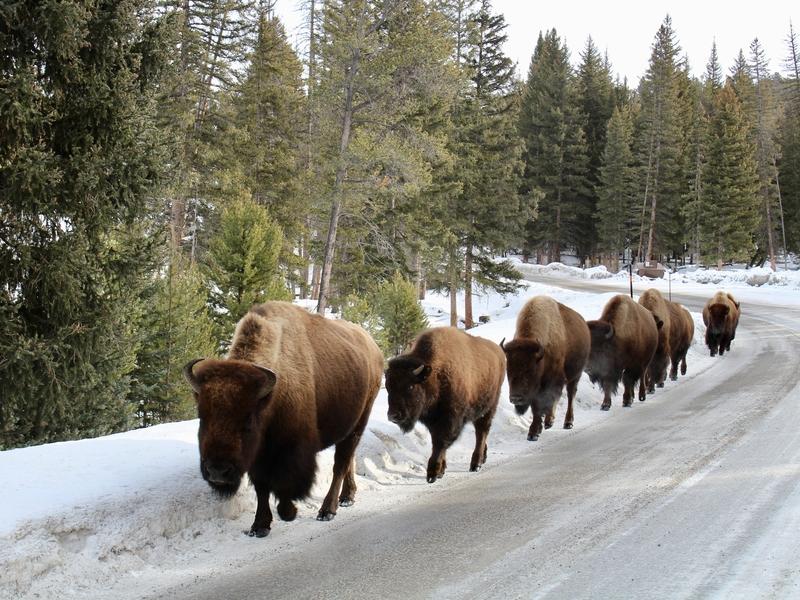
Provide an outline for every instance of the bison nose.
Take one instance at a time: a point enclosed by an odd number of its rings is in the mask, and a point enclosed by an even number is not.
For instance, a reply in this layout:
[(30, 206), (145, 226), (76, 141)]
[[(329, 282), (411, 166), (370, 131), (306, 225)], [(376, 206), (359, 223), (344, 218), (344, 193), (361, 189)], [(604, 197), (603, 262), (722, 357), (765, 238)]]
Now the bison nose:
[(235, 478), (236, 472), (235, 468), (231, 463), (207, 461), (204, 466), (207, 474), (207, 478), (210, 482), (217, 483), (228, 483)]

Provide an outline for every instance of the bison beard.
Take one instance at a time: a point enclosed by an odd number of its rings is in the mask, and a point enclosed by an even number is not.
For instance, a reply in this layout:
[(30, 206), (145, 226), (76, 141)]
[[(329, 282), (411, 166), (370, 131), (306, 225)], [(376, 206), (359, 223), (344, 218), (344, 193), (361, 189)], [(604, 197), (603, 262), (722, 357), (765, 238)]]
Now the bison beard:
[(237, 493), (245, 471), (255, 487), (258, 504), (250, 534), (261, 538), (269, 533), (272, 520), (269, 499), (272, 493), (276, 496), (278, 514), (283, 520), (292, 521), (298, 512), (293, 502), (307, 497), (315, 478), (317, 451), (336, 444), (332, 482), (317, 518), (331, 521), (339, 507), (352, 504), (355, 496), (354, 453), (367, 422), (371, 408), (380, 386), (383, 357), (377, 346), (365, 331), (351, 323), (326, 320), (287, 303), (271, 302), (253, 308), (238, 324), (229, 355), (226, 360), (198, 359), (186, 365), (184, 374), (195, 394), (200, 419), (199, 438), (202, 476), (217, 495), (225, 499)]

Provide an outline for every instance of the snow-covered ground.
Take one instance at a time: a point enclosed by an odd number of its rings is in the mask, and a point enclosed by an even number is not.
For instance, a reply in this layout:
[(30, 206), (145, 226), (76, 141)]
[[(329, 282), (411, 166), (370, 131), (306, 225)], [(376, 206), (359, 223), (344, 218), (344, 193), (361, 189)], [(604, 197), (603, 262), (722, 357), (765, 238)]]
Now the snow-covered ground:
[[(333, 456), (332, 449), (319, 453), (317, 482), (308, 501), (300, 505), (300, 515), (294, 523), (274, 522), (271, 536), (261, 541), (241, 535), (252, 523), (256, 502), (252, 487), (244, 484), (237, 495), (226, 501), (217, 500), (199, 474), (196, 436), (197, 420), (176, 423), (99, 438), (0, 452), (0, 469), (4, 485), (0, 523), (0, 598), (40, 597), (114, 597), (113, 584), (124, 580), (129, 597), (139, 582), (143, 590), (159, 581), (189, 575), (242, 551), (274, 553), (290, 547), (294, 540), (317, 537), (328, 527), (343, 527), (361, 515), (387, 509), (468, 477), (481, 477), (467, 472), (474, 439), (470, 425), (448, 454), (448, 473), (436, 485), (425, 484), (425, 465), (431, 448), (428, 432), (421, 424), (406, 436), (386, 418), (387, 398), (382, 389), (357, 454), (358, 492), (356, 506), (341, 510), (333, 523), (318, 523), (313, 518), (328, 486)], [(523, 291), (507, 297), (488, 295), (475, 297), (475, 316), (487, 315), (490, 321), (470, 332), (497, 342), (513, 337), (516, 314), (527, 299), (536, 294), (548, 294), (579, 311), (587, 319), (597, 318), (612, 293), (582, 293), (531, 283)], [(486, 469), (570, 432), (559, 429), (564, 412), (563, 400), (555, 427), (534, 444), (525, 440), (531, 416), (516, 416), (504, 390), (489, 438), (489, 454)], [(610, 413), (600, 412), (601, 394), (584, 377), (578, 390), (575, 423), (576, 431), (613, 417), (622, 402), (618, 396)], [(798, 304), (800, 278), (787, 273), (788, 283), (752, 288), (760, 301)], [(703, 325), (697, 313), (695, 343), (688, 356), (690, 378), (715, 364), (702, 349)], [(433, 294), (423, 303), (433, 325), (449, 324), (449, 298)], [(705, 290), (709, 296), (718, 288), (682, 274), (673, 279), (673, 290)], [(549, 271), (588, 279), (603, 271), (595, 269), (587, 273), (551, 266)], [(751, 287), (726, 279), (724, 285), (738, 295), (739, 286)], [(538, 268), (517, 264), (527, 276)], [(607, 274), (601, 281), (621, 280), (621, 276)], [(659, 402), (658, 392), (647, 401)]]

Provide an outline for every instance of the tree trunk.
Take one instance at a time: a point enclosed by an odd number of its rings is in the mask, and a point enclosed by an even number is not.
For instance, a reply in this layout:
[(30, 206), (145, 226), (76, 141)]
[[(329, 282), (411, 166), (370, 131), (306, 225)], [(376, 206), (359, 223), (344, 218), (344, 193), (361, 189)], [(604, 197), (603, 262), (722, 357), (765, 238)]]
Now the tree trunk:
[(472, 282), (473, 278), (472, 267), (473, 264), (472, 243), (467, 244), (465, 259), (465, 292), (464, 307), (465, 305), (464, 318), (465, 328), (470, 330), (474, 325), (473, 318), (472, 295)]
[(776, 271), (776, 257), (774, 243), (774, 238), (771, 205), (768, 187), (765, 196), (765, 211), (767, 231), (768, 252), (770, 264), (772, 271)]
[[(360, 47), (355, 47), (353, 51), (350, 63), (347, 68), (347, 76), (345, 86), (345, 100), (342, 121), (342, 128), (339, 153), (333, 192), (333, 200), (331, 208), (329, 227), (324, 251), (317, 309), (318, 314), (324, 314), (329, 299), (331, 274), (333, 264), (338, 223), (341, 212), (344, 194), (343, 186), (347, 171), (347, 154), (351, 132), (353, 113), (354, 83), (360, 62)], [(365, 16), (362, 10), (359, 26), (360, 37), (363, 37), (364, 20)]]
[(319, 294), (321, 274), (321, 269), (320, 265), (315, 263), (312, 270), (311, 285), (311, 300), (319, 300)]
[(457, 328), (458, 322), (457, 297), (459, 273), (457, 258), (455, 252), (451, 251), (449, 255), (449, 284), (450, 306), (450, 325)]
[(656, 154), (655, 171), (653, 181), (653, 190), (651, 204), (650, 222), (648, 234), (648, 242), (646, 254), (643, 262), (647, 263), (651, 261), (653, 256), (655, 243), (655, 236), (657, 213), (657, 197), (658, 183), (660, 164), (660, 139), (656, 146)]

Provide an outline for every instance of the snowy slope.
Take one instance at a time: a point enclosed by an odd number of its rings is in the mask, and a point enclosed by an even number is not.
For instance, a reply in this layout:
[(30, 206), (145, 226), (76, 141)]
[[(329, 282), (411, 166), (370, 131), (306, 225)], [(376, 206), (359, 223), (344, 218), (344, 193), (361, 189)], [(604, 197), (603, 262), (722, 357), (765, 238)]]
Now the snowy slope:
[[(474, 441), (471, 425), (448, 453), (448, 474), (433, 487), (425, 483), (425, 466), (430, 450), (430, 438), (423, 425), (406, 435), (386, 419), (387, 406), (386, 393), (382, 389), (356, 456), (359, 492), (355, 507), (341, 510), (333, 524), (318, 524), (313, 518), (328, 485), (333, 456), (332, 448), (320, 454), (318, 476), (311, 498), (300, 506), (300, 516), (295, 523), (274, 522), (271, 535), (254, 546), (240, 533), (250, 527), (256, 504), (252, 486), (244, 485), (232, 500), (219, 501), (199, 476), (195, 420), (99, 438), (0, 452), (0, 468), (5, 486), (0, 517), (0, 598), (37, 597), (102, 597), (112, 583), (123, 577), (148, 583), (179, 573), (189, 573), (243, 548), (257, 548), (262, 552), (280, 552), (298, 538), (319, 536), (326, 527), (340, 527), (361, 514), (387, 509), (397, 502), (412, 501), (416, 494), (435, 493), (436, 488), (457, 483), (460, 478), (481, 476), (466, 472)], [(489, 315), (489, 322), (470, 332), (497, 342), (513, 336), (516, 314), (530, 296), (544, 292), (579, 311), (586, 319), (597, 318), (611, 294), (586, 294), (531, 283), (527, 289), (506, 298), (490, 295), (475, 298), (475, 315)], [(524, 440), (531, 417), (515, 415), (505, 388), (489, 439), (487, 469), (522, 452), (535, 451), (535, 445)], [(578, 391), (575, 422), (576, 430), (612, 417), (622, 402), (617, 398), (610, 414), (599, 411), (601, 395), (584, 377)], [(702, 349), (702, 320), (695, 313), (696, 341), (688, 357), (690, 378), (714, 364)], [(424, 305), (433, 325), (449, 324), (449, 298), (432, 294)], [(569, 433), (559, 429), (565, 408), (561, 405), (555, 428), (543, 434), (539, 444)], [(659, 394), (647, 400), (658, 402)]]

